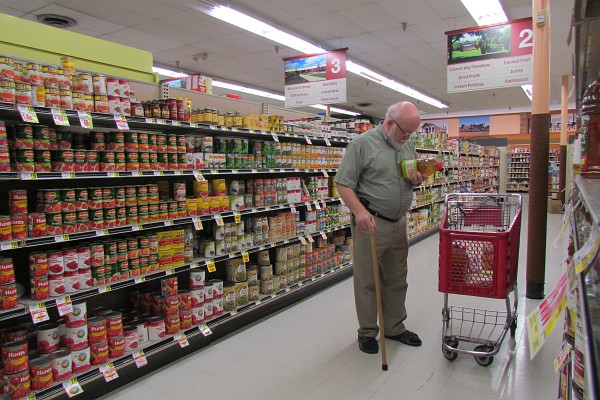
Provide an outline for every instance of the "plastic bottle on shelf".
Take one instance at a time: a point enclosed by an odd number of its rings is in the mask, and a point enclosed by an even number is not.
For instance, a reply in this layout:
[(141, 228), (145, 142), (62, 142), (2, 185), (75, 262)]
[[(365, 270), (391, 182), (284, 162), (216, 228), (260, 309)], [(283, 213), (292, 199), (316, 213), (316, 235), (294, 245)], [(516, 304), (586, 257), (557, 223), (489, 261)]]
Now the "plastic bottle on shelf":
[(437, 160), (436, 158), (426, 158), (424, 159), (412, 160), (408, 160), (402, 161), (400, 172), (401, 172), (401, 176), (405, 179), (409, 179), (410, 171), (415, 170), (419, 172), (428, 176), (434, 175), (435, 173), (443, 168), (442, 162)]

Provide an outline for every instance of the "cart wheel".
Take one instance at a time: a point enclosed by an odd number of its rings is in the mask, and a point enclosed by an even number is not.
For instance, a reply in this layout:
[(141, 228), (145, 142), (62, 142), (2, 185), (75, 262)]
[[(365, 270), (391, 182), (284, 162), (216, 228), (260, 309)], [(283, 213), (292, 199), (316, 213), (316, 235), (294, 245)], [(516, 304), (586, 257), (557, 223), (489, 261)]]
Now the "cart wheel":
[[(457, 359), (459, 353), (446, 349), (443, 344), (442, 346), (442, 352), (445, 358), (449, 360), (449, 361), (453, 361)], [(454, 340), (448, 340), (447, 339), (446, 344), (451, 347), (456, 348), (458, 347), (458, 341)]]
[[(493, 356), (474, 356), (476, 362), (480, 365), (486, 367), (492, 364), (493, 362)], [(486, 345), (481, 345), (474, 348), (475, 351), (487, 352), (491, 352), (493, 349), (493, 347)]]
[(511, 337), (515, 337), (516, 334), (517, 324), (516, 318), (512, 323), (510, 327), (510, 331)]

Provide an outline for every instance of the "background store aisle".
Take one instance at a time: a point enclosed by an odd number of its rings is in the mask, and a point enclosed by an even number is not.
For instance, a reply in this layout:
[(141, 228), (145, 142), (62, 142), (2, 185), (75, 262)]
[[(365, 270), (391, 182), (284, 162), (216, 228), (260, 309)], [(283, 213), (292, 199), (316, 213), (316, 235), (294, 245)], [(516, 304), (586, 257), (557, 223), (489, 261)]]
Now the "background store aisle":
[[(527, 339), (524, 327), (526, 314), (540, 301), (526, 300), (522, 289), (519, 298), (519, 313), (515, 352), (510, 352), (508, 337), (490, 367), (480, 367), (471, 356), (461, 355), (452, 363), (441, 355), (441, 340), (443, 295), (437, 292), (438, 236), (435, 235), (412, 246), (409, 262), (408, 326), (420, 335), (424, 342), (422, 348), (413, 348), (388, 340), (388, 373), (380, 370), (380, 357), (362, 353), (355, 346), (356, 327), (351, 279), (344, 281), (289, 308), (220, 341), (196, 354), (188, 356), (102, 399), (196, 399), (200, 397), (219, 399), (345, 399), (462, 400), (555, 399), (557, 385), (552, 362), (560, 350), (562, 327), (560, 322), (551, 337), (533, 361), (529, 362)], [(550, 246), (547, 256), (547, 293), (553, 288), (562, 272), (559, 264), (565, 258), (567, 238), (566, 234), (556, 250)], [(450, 304), (500, 310), (504, 307), (503, 301), (451, 295)], [(562, 215), (548, 215), (548, 237), (550, 243), (560, 231)], [(526, 238), (524, 233), (521, 239), (519, 281), (522, 287), (525, 280)], [(521, 232), (527, 232), (527, 220), (525, 214)], [(527, 212), (526, 195), (523, 210)]]

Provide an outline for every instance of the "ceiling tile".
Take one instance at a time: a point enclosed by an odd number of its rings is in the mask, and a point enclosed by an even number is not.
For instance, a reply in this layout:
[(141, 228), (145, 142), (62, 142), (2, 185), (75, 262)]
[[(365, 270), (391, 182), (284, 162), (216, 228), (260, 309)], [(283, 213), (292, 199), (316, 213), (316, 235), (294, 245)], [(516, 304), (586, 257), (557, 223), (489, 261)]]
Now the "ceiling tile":
[(429, 5), (436, 11), (439, 16), (443, 16), (445, 18), (451, 18), (470, 15), (460, 0), (426, 0)]
[(366, 33), (368, 34), (363, 34), (346, 37), (344, 40), (351, 51), (364, 53), (372, 51), (385, 50), (391, 49), (393, 47), (388, 43), (387, 43), (370, 33)]
[(233, 34), (219, 37), (215, 39), (217, 42), (225, 44), (236, 49), (236, 53), (244, 54), (261, 52), (271, 50), (274, 52), (274, 47), (277, 43), (265, 38), (255, 35), (241, 32)]
[(23, 17), (26, 13), (22, 11), (11, 8), (6, 7), (2, 5), (0, 5), (0, 13), (1, 13), (17, 17)]
[(319, 0), (305, 0), (301, 1), (293, 0), (267, 0), (273, 7), (277, 7), (298, 18), (305, 18), (320, 14), (321, 13), (332, 10), (328, 2), (324, 2)]
[(131, 26), (150, 21), (149, 18), (145, 17), (139, 13), (123, 8), (124, 1), (118, 0), (104, 0), (100, 1), (92, 0), (59, 0), (60, 5), (66, 8), (80, 12), (85, 14), (112, 22), (122, 26)]
[(37, 21), (36, 16), (42, 14), (54, 14), (63, 15), (75, 19), (79, 27), (92, 31), (104, 34), (112, 33), (124, 29), (124, 26), (107, 21), (82, 13), (52, 4), (37, 10), (32, 14), (28, 14), (26, 18), (33, 21)]
[(415, 45), (421, 43), (421, 39), (411, 32), (409, 30), (405, 31), (401, 28), (394, 29), (374, 32), (373, 33), (374, 35), (389, 44), (396, 48), (402, 49), (403, 47), (408, 46)]
[(164, 22), (159, 22), (154, 20), (152, 21), (134, 26), (133, 29), (166, 39), (176, 42), (187, 44), (192, 44), (202, 40), (207, 40), (209, 37), (203, 37), (197, 33), (190, 30), (183, 26), (177, 27)]
[(439, 54), (435, 51), (433, 49), (430, 45), (423, 43), (415, 45), (402, 47), (402, 51), (411, 59), (418, 61), (430, 60), (434, 59), (439, 58)]
[(181, 46), (182, 44), (175, 41), (170, 40), (154, 35), (131, 28), (127, 28), (113, 33), (111, 36), (116, 37), (120, 37), (128, 40), (135, 43), (148, 43), (154, 48), (162, 50)]
[[(2, 0), (2, 6), (14, 10), (25, 12), (31, 12), (43, 7), (47, 5), (48, 2), (40, 0)], [(13, 13), (9, 15), (14, 15)]]
[(315, 15), (308, 19), (303, 19), (305, 28), (299, 33), (305, 32), (309, 33), (313, 27), (324, 30), (334, 37), (342, 37), (360, 34), (367, 32), (363, 28), (357, 25), (347, 18), (336, 12), (330, 12), (328, 13), (322, 13)]
[(181, 12), (168, 16), (163, 17), (156, 19), (160, 22), (165, 23), (171, 26), (180, 27), (185, 27), (185, 29), (205, 37), (214, 38), (223, 35), (228, 35), (240, 31), (240, 29), (234, 26), (216, 19), (193, 9), (188, 12)]
[(427, 43), (434, 43), (446, 40), (445, 39), (445, 32), (452, 28), (443, 20), (436, 20), (438, 21), (424, 23), (422, 24), (408, 25), (407, 30), (409, 30), (422, 40)]
[(367, 57), (372, 58), (377, 62), (376, 64), (380, 63), (385, 65), (390, 64), (396, 64), (402, 62), (403, 60), (410, 59), (404, 52), (398, 49), (393, 48), (385, 50), (373, 51), (367, 54)]
[(279, 2), (275, 1), (270, 3), (268, 0), (251, 0), (235, 1), (229, 1), (230, 6), (235, 9), (253, 16), (266, 22), (269, 21), (274, 24), (281, 24), (291, 20), (295, 20), (299, 17), (287, 11), (285, 11), (278, 6)]
[(409, 1), (400, 2), (397, 0), (380, 0), (378, 3), (390, 16), (401, 22), (406, 22), (409, 24), (417, 24), (434, 21), (439, 19), (439, 15), (436, 11), (436, 9), (424, 1), (420, 1), (417, 3)]
[(348, 8), (340, 11), (340, 14), (344, 16), (363, 28), (367, 31), (373, 31), (391, 29), (401, 27), (401, 22), (382, 7), (372, 3), (356, 7)]

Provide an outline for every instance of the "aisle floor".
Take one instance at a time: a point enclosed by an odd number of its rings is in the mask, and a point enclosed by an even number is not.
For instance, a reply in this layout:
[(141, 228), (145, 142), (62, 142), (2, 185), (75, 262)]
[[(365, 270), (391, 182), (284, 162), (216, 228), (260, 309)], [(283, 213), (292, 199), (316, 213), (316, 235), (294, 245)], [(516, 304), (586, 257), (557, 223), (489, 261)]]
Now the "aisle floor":
[[(409, 260), (409, 288), (407, 302), (407, 327), (419, 334), (424, 343), (422, 347), (416, 348), (387, 340), (388, 372), (382, 371), (380, 354), (374, 355), (365, 354), (358, 349), (351, 277), (301, 302), (256, 323), (102, 398), (105, 399), (133, 400), (142, 398), (146, 400), (180, 399), (307, 400), (390, 400), (394, 399), (411, 400), (544, 400), (556, 398), (558, 380), (554, 374), (553, 361), (560, 351), (562, 340), (562, 322), (558, 323), (552, 334), (536, 357), (530, 361), (524, 318), (540, 301), (525, 299), (527, 217), (523, 220), (520, 251), (518, 325), (514, 342), (508, 335), (492, 365), (485, 367), (479, 366), (471, 356), (461, 355), (453, 362), (446, 360), (441, 353), (441, 344), (443, 295), (437, 292), (438, 272), (438, 234), (411, 246)], [(554, 288), (563, 271), (561, 264), (566, 255), (567, 231), (563, 235), (556, 248), (552, 243), (560, 231), (562, 215), (549, 215), (548, 222), (546, 276), (546, 295)], [(505, 306), (503, 301), (461, 296), (450, 296), (450, 304), (500, 310)], [(524, 204), (525, 218), (528, 207)]]

